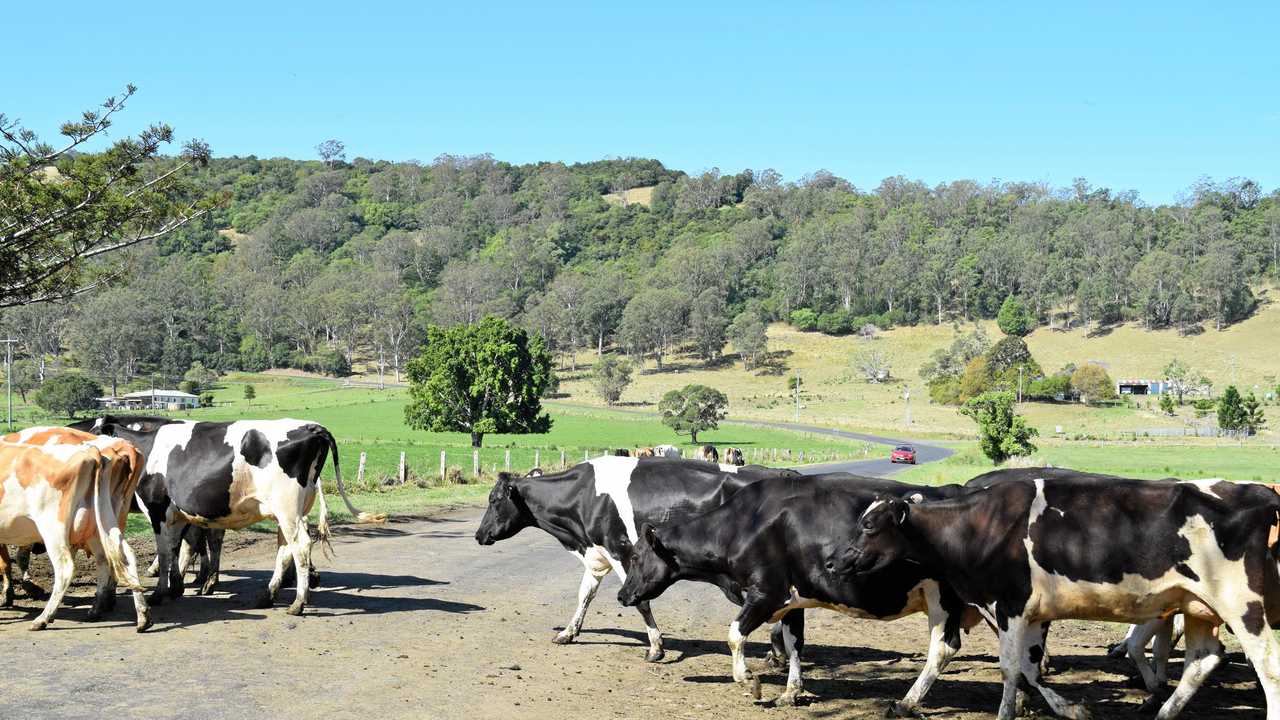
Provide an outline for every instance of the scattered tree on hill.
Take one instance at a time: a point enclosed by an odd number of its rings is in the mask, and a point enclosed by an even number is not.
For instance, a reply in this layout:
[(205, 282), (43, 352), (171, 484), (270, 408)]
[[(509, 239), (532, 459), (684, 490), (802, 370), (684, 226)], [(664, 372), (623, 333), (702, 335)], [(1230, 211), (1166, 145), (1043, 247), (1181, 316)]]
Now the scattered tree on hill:
[(420, 354), (407, 364), (410, 400), (405, 409), (406, 423), (412, 428), (433, 432), (468, 432), (473, 447), (480, 447), (486, 433), (546, 433), (552, 424), (550, 418), (542, 409), (540, 401), (553, 375), (552, 359), (542, 340), (497, 317), (487, 317), (476, 324), (446, 328), (430, 326)]
[(1116, 398), (1116, 392), (1114, 383), (1104, 368), (1094, 363), (1087, 363), (1077, 368), (1071, 378), (1071, 385), (1079, 394), (1082, 401), (1088, 404), (1092, 404)]
[(101, 386), (89, 378), (76, 373), (66, 373), (47, 380), (35, 395), (36, 404), (47, 411), (61, 414), (68, 418), (74, 418), (78, 412), (92, 410), (97, 407), (97, 398), (102, 396), (103, 392)]
[(1030, 441), (1039, 434), (1036, 429), (1026, 424), (1025, 418), (1014, 413), (1015, 398), (1011, 392), (1000, 391), (985, 393), (967, 400), (961, 409), (961, 413), (972, 418), (978, 424), (980, 449), (996, 465), (1011, 457), (1031, 455), (1038, 448)]
[(718, 422), (726, 417), (728, 401), (725, 395), (719, 391), (703, 385), (691, 384), (681, 389), (668, 391), (659, 402), (659, 410), (662, 416), (662, 422), (673, 429), (679, 435), (689, 434), (692, 443), (698, 443), (697, 436), (699, 432), (718, 427)]
[(1167, 392), (1161, 394), (1159, 402), (1160, 409), (1167, 415), (1171, 416), (1175, 414), (1176, 410), (1176, 406), (1172, 394)]
[(997, 324), (1003, 333), (1010, 336), (1022, 337), (1028, 334), (1035, 328), (1036, 322), (1035, 318), (1024, 304), (1016, 296), (1009, 295), (1003, 302), (997, 315)]
[(962, 375), (959, 380), (956, 397), (952, 402), (964, 402), (971, 398), (981, 395), (989, 391), (992, 386), (992, 378), (988, 363), (985, 357), (980, 356), (973, 359), (966, 366)]
[(252, 401), (256, 398), (256, 390), (253, 384), (245, 384), (243, 391), (243, 397), (247, 404), (252, 405)]
[(879, 384), (891, 381), (891, 365), (885, 353), (880, 348), (873, 348), (855, 354), (851, 360), (851, 364), (857, 373), (868, 383)]
[(1228, 385), (1218, 400), (1217, 409), (1218, 425), (1221, 429), (1234, 431), (1243, 429), (1245, 421), (1245, 411), (1240, 393), (1234, 385)]
[(606, 355), (597, 359), (591, 371), (591, 381), (597, 393), (609, 405), (615, 404), (620, 398), (625, 389), (632, 381), (632, 365), (627, 359), (614, 355)]
[[(12, 390), (18, 392), (23, 403), (27, 403), (27, 393), (39, 386), (38, 372), (35, 363), (29, 360), (15, 360), (11, 369), (13, 386)], [(0, 381), (7, 381), (5, 376), (0, 375)]]
[(1251, 392), (1241, 400), (1241, 429), (1246, 431), (1249, 436), (1256, 435), (1259, 430), (1265, 428), (1266, 422), (1264, 410), (1262, 404), (1254, 394)]
[(218, 377), (218, 373), (205, 367), (201, 361), (197, 360), (192, 362), (189, 368), (183, 375), (183, 381), (190, 383), (194, 389), (189, 391), (193, 394), (199, 394), (203, 391), (209, 389), (216, 381)]
[(718, 288), (710, 288), (697, 295), (691, 306), (689, 316), (689, 330), (697, 355), (705, 360), (711, 361), (718, 357), (722, 351), (726, 342), (726, 330), (728, 323), (725, 317), (725, 297)]
[(619, 331), (631, 351), (641, 355), (652, 352), (655, 356), (658, 369), (662, 368), (664, 354), (684, 331), (687, 325), (688, 305), (687, 298), (675, 289), (650, 289), (642, 292), (631, 299), (624, 310)]
[(345, 144), (337, 139), (328, 139), (318, 144), (315, 149), (320, 158), (327, 166), (332, 167), (339, 163), (345, 161)]
[(176, 159), (161, 156), (162, 148), (173, 141), (174, 133), (168, 125), (154, 124), (135, 137), (122, 138), (100, 153), (81, 152), (82, 145), (105, 133), (136, 90), (131, 84), (123, 94), (106, 99), (100, 110), (86, 111), (78, 121), (66, 123), (59, 129), (65, 140), (55, 148), (15, 120), (0, 114), (0, 308), (70, 297), (96, 287), (125, 273), (122, 265), (87, 261), (166, 235), (215, 209), (218, 195), (206, 200), (193, 200), (188, 178), (191, 167), (207, 165), (210, 149), (200, 141), (190, 141)]
[(1165, 367), (1163, 372), (1169, 384), (1169, 390), (1176, 396), (1179, 407), (1184, 404), (1185, 398), (1188, 394), (1199, 392), (1201, 388), (1210, 383), (1204, 375), (1198, 372), (1180, 359), (1175, 357)]
[(757, 364), (761, 358), (767, 354), (767, 327), (758, 313), (752, 310), (747, 310), (737, 315), (727, 330), (727, 334), (735, 349), (743, 360), (745, 368), (749, 370)]
[[(956, 333), (949, 347), (935, 350), (928, 361), (922, 365), (919, 371), (921, 376), (929, 386), (931, 399), (935, 402), (946, 404), (953, 404), (963, 400), (961, 387), (962, 379), (972, 362), (985, 354), (991, 345), (982, 327), (978, 325), (971, 333)], [(987, 389), (985, 380), (982, 389), (972, 394), (979, 394)], [(986, 374), (985, 359), (981, 368), (984, 377)]]

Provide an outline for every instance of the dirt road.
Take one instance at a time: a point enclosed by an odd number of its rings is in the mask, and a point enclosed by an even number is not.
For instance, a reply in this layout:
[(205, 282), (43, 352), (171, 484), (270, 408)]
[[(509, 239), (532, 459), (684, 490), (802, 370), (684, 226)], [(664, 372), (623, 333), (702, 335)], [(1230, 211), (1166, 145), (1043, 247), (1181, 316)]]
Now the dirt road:
[[(247, 610), (243, 600), (266, 580), (274, 537), (242, 535), (225, 556), (223, 589), (212, 597), (191, 597), (157, 608), (157, 627), (142, 636), (133, 633), (131, 605), (124, 597), (107, 622), (83, 623), (91, 592), (87, 573), (77, 581), (75, 602), (50, 629), (36, 634), (25, 630), (38, 605), (20, 597), (18, 609), (0, 610), (0, 641), (7, 668), (0, 689), (0, 718), (346, 718), (563, 718), (590, 709), (594, 718), (850, 718), (879, 717), (887, 700), (903, 695), (920, 668), (926, 627), (921, 616), (890, 623), (851, 620), (826, 612), (810, 612), (805, 670), (811, 697), (805, 707), (784, 710), (755, 706), (730, 679), (724, 636), (736, 609), (710, 586), (680, 584), (653, 606), (667, 639), (668, 658), (660, 664), (645, 664), (642, 625), (635, 612), (616, 605), (614, 578), (603, 586), (576, 645), (560, 647), (549, 641), (571, 613), (581, 566), (544, 534), (532, 530), (490, 548), (478, 547), (472, 537), (482, 511), (464, 507), (432, 519), (339, 528), (334, 561), (318, 562), (324, 581), (303, 618), (283, 614), (291, 593), (273, 611)], [(1139, 693), (1126, 689), (1126, 663), (1103, 658), (1104, 644), (1117, 636), (1118, 626), (1063, 622), (1051, 643), (1062, 671), (1051, 678), (1063, 693), (1092, 701), (1104, 717), (1138, 717)], [(999, 700), (999, 677), (991, 635), (983, 629), (966, 638), (965, 648), (928, 698), (926, 713), (934, 717), (989, 718)], [(1219, 684), (1195, 699), (1189, 717), (1260, 716), (1263, 699), (1239, 654), (1214, 677)], [(764, 672), (765, 700), (777, 696), (783, 679), (777, 672)], [(764, 632), (750, 647), (753, 668), (763, 668)]]

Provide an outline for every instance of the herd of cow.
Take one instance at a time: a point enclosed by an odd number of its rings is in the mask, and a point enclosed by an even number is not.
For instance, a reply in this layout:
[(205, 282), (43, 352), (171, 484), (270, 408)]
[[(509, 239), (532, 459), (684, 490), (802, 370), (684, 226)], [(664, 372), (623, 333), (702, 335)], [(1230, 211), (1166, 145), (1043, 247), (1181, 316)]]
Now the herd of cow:
[[(1224, 481), (1142, 481), (1050, 468), (995, 470), (961, 485), (926, 487), (842, 473), (802, 476), (792, 471), (661, 458), (601, 457), (556, 474), (499, 475), (475, 539), (484, 546), (510, 538), (529, 526), (545, 530), (585, 566), (576, 609), (555, 643), (572, 643), (602, 579), (613, 571), (623, 582), (617, 599), (637, 608), (649, 632), (648, 661), (663, 659), (662, 637), (648, 604), (680, 580), (711, 583), (741, 608), (727, 630), (735, 681), (753, 681), (743, 652), (747, 637), (764, 623), (773, 623), (769, 661), (787, 669), (787, 685), (775, 704), (794, 704), (802, 689), (803, 609), (825, 608), (858, 618), (890, 620), (923, 611), (930, 626), (924, 669), (892, 714), (912, 714), (960, 646), (961, 633), (985, 621), (998, 636), (1004, 688), (998, 717), (1009, 720), (1024, 706), (1023, 685), (1037, 690), (1055, 713), (1066, 718), (1088, 718), (1086, 705), (1070, 703), (1043, 682), (1050, 621), (1084, 619), (1134, 623), (1121, 648), (1134, 662), (1160, 720), (1176, 717), (1225, 654), (1217, 629), (1226, 624), (1253, 665), (1266, 695), (1268, 720), (1280, 720), (1280, 646), (1270, 628), (1280, 620), (1280, 579), (1275, 552), (1280, 496), (1270, 485)], [(1184, 629), (1187, 649), (1182, 677), (1169, 697), (1161, 698), (1176, 619)], [(1146, 658), (1146, 645), (1155, 637), (1153, 663)]]
[[(637, 608), (648, 630), (648, 661), (663, 659), (662, 636), (648, 604), (681, 579), (714, 584), (740, 609), (727, 630), (734, 680), (752, 682), (743, 650), (750, 633), (772, 622), (770, 661), (787, 669), (787, 685), (776, 704), (793, 704), (800, 693), (805, 608), (828, 608), (853, 617), (889, 620), (923, 611), (929, 620), (928, 652), (920, 676), (892, 712), (912, 714), (960, 646), (962, 633), (985, 621), (998, 636), (1004, 689), (998, 717), (1012, 719), (1026, 700), (1022, 686), (1034, 688), (1060, 717), (1087, 718), (1085, 705), (1071, 703), (1043, 683), (1050, 621), (1073, 618), (1134, 623), (1124, 644), (1163, 719), (1176, 717), (1224, 655), (1217, 628), (1225, 623), (1253, 665), (1266, 697), (1268, 720), (1280, 720), (1280, 646), (1270, 628), (1280, 622), (1280, 581), (1276, 554), (1280, 496), (1270, 485), (1223, 481), (1141, 481), (1049, 468), (996, 470), (961, 485), (925, 487), (843, 473), (803, 476), (793, 471), (745, 465), (731, 448), (725, 463), (681, 459), (663, 448), (594, 459), (557, 473), (499, 474), (475, 539), (484, 546), (510, 538), (529, 526), (543, 529), (585, 566), (575, 611), (554, 642), (572, 643), (602, 579), (612, 572), (623, 580), (618, 601)], [(319, 424), (295, 420), (200, 422), (136, 416), (99, 418), (69, 426), (32, 428), (0, 438), (0, 570), (6, 607), (14, 601), (8, 545), (42, 545), (53, 567), (53, 588), (33, 630), (49, 625), (70, 583), (76, 550), (88, 551), (97, 561), (97, 591), (89, 618), (99, 618), (114, 605), (117, 583), (132, 592), (139, 632), (151, 626), (150, 606), (181, 594), (188, 559), (200, 557), (199, 591), (210, 592), (217, 580), (222, 533), (269, 518), (279, 525), (275, 572), (254, 606), (270, 607), (290, 569), (296, 574), (297, 594), (288, 612), (301, 614), (314, 583), (307, 515), (319, 500), (318, 539), (327, 545), (329, 517), (318, 478), (331, 453), (339, 491), (353, 515), (372, 520), (354, 508), (343, 489), (336, 442)], [(136, 557), (122, 533), (130, 509), (146, 515), (156, 536), (156, 588), (145, 596)], [(1174, 691), (1160, 703), (1176, 615), (1188, 646), (1183, 673)], [(1155, 638), (1151, 663), (1145, 646)]]

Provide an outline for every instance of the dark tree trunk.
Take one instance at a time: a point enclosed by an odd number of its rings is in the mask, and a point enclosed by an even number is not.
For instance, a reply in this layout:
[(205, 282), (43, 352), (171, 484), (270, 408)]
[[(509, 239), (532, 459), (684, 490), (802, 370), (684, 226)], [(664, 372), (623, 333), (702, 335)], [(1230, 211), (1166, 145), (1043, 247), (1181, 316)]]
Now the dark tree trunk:
[(480, 448), (482, 444), (483, 433), (472, 432), (470, 433), (471, 439), (471, 446), (474, 448)]

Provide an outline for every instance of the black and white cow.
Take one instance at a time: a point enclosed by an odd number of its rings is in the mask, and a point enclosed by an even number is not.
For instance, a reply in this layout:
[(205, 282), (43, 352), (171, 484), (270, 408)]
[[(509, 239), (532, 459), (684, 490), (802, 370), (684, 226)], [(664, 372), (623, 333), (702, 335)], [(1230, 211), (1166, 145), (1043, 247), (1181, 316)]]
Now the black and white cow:
[[(223, 422), (178, 421), (147, 429), (135, 423), (119, 424), (109, 418), (94, 428), (98, 432), (124, 439), (135, 445), (147, 459), (138, 494), (158, 537), (159, 580), (152, 598), (155, 603), (181, 594), (183, 579), (176, 557), (188, 524), (215, 530), (241, 529), (268, 517), (277, 521), (279, 546), (274, 572), (265, 592), (255, 600), (255, 607), (270, 607), (278, 593), (289, 559), (297, 572), (297, 597), (287, 612), (299, 615), (308, 600), (311, 542), (306, 518), (314, 502), (319, 499), (320, 513), (318, 528), (322, 542), (329, 536), (327, 506), (320, 488), (320, 474), (328, 454), (332, 452), (338, 488), (352, 514), (368, 519), (351, 505), (342, 483), (336, 443), (329, 431), (319, 424), (294, 419)], [(215, 578), (218, 564), (211, 558)]]
[[(1171, 649), (1185, 632), (1182, 615), (1152, 619), (1145, 623), (1131, 625), (1123, 641), (1109, 652), (1109, 656), (1118, 658), (1126, 655), (1133, 661), (1141, 681), (1151, 695), (1146, 703), (1153, 709), (1158, 705), (1159, 692), (1168, 682), (1168, 661)], [(1177, 482), (1191, 485), (1238, 510), (1273, 504), (1280, 489), (1275, 485), (1250, 482), (1234, 482), (1219, 478), (1192, 480), (1166, 479), (1161, 482)], [(990, 471), (971, 479), (965, 486), (972, 488), (985, 488), (1004, 483), (1041, 479), (1050, 484), (1060, 480), (1108, 482), (1121, 479), (1115, 476), (1075, 471), (1070, 469), (1045, 467)], [(1275, 555), (1278, 527), (1272, 525), (1267, 542)], [(1146, 659), (1147, 644), (1153, 644), (1151, 663)], [(1268, 594), (1280, 591), (1279, 587), (1268, 587)], [(1280, 605), (1280, 597), (1267, 599)]]
[(1269, 587), (1278, 582), (1266, 540), (1280, 510), (1280, 497), (1264, 506), (1237, 509), (1192, 484), (1091, 478), (1063, 478), (1047, 482), (1041, 478), (998, 483), (953, 499), (910, 505), (893, 496), (883, 495), (867, 509), (850, 544), (830, 559), (832, 570), (857, 577), (884, 571), (903, 562), (921, 565), (927, 572), (940, 574), (963, 600), (977, 606), (998, 629), (1004, 688), (999, 718), (1012, 720), (1019, 680), (1034, 686), (1059, 716), (1088, 718), (1086, 707), (1072, 704), (1043, 683), (1039, 673), (1039, 627), (1048, 621), (1071, 618), (1141, 623), (1182, 611), (1186, 622), (1187, 653), (1181, 682), (1159, 711), (1159, 720), (1176, 717), (1223, 655), (1213, 630), (1220, 621), (1230, 626), (1257, 672), (1267, 700), (1269, 720), (1280, 720), (1280, 645), (1268, 627), (1268, 618), (1280, 618), (1279, 608), (1268, 608)]
[(851, 579), (828, 572), (825, 559), (849, 541), (865, 508), (885, 493), (915, 501), (953, 496), (964, 491), (958, 486), (931, 488), (839, 473), (756, 483), (735, 493), (722, 505), (696, 517), (661, 525), (643, 524), (630, 569), (618, 597), (625, 606), (653, 600), (679, 579), (716, 584), (741, 609), (728, 629), (734, 679), (740, 683), (751, 679), (743, 651), (747, 637), (764, 622), (781, 622), (781, 637), (789, 669), (786, 690), (775, 700), (778, 705), (793, 705), (802, 689), (803, 612), (805, 608), (828, 608), (856, 618), (894, 619), (924, 611), (929, 616), (930, 634), (927, 660), (921, 675), (894, 712), (911, 713), (959, 648), (964, 604), (945, 586), (926, 576), (919, 567), (899, 563), (883, 572)]
[[(483, 546), (513, 537), (524, 528), (535, 527), (544, 530), (581, 561), (584, 567), (575, 613), (553, 642), (570, 644), (579, 633), (588, 607), (604, 577), (613, 572), (626, 579), (640, 524), (688, 517), (722, 503), (733, 492), (759, 479), (795, 475), (793, 471), (758, 467), (721, 466), (703, 462), (652, 458), (599, 457), (559, 473), (520, 477), (501, 472), (489, 498), (488, 508), (474, 537)], [(636, 604), (647, 628), (649, 640), (648, 660), (655, 662), (664, 657), (661, 635), (647, 601)]]

